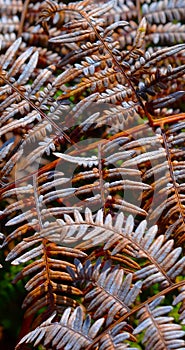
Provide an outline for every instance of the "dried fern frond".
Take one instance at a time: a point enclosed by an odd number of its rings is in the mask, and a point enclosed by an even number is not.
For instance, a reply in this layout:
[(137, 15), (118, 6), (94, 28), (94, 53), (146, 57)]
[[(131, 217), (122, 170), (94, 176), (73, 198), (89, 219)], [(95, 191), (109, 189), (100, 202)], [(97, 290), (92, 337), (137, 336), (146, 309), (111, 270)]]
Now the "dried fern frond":
[[(23, 303), (25, 321), (17, 348), (23, 348), (29, 344), (36, 348), (40, 345), (48, 349), (89, 349), (109, 350), (136, 349), (141, 341), (145, 349), (184, 349), (184, 332), (180, 323), (184, 323), (185, 306), (184, 284), (185, 198), (184, 191), (185, 165), (184, 161), (185, 117), (184, 109), (185, 87), (184, 0), (146, 1), (119, 0), (115, 1), (93, 0), (76, 1), (67, 4), (51, 1), (32, 1), (2, 0), (0, 11), (1, 46), (0, 65), (0, 186), (2, 230), (0, 234), (1, 248), (5, 250), (6, 264), (19, 265), (19, 272), (12, 282), (25, 281), (26, 294)], [(171, 311), (176, 317), (176, 324), (172, 318)], [(158, 306), (163, 299), (164, 306)]]
[(178, 295), (174, 300), (172, 305), (176, 305), (175, 306), (180, 303), (181, 303), (180, 308), (178, 312), (179, 312), (179, 320), (180, 320), (182, 325), (184, 325), (185, 321), (185, 303), (184, 294), (185, 288), (184, 286), (180, 288), (179, 289), (179, 293)]
[(45, 346), (50, 346), (55, 347), (59, 349), (63, 347), (65, 349), (71, 349), (75, 347), (76, 350), (85, 349), (92, 341), (99, 331), (105, 319), (102, 318), (98, 320), (91, 326), (91, 318), (88, 314), (84, 322), (83, 319), (83, 312), (81, 307), (77, 307), (72, 313), (71, 308), (67, 308), (64, 312), (59, 322), (52, 322), (55, 316), (55, 314), (48, 319), (37, 328), (25, 336), (19, 343), (16, 348), (17, 349), (21, 348), (21, 344), (26, 343), (34, 343), (34, 347), (39, 344), (43, 341)]
[(110, 260), (106, 262), (101, 270), (101, 260), (97, 260), (94, 266), (91, 265), (90, 261), (87, 260), (84, 266), (84, 268), (78, 259), (75, 259), (75, 263), (77, 271), (77, 276), (74, 276), (74, 271), (69, 266), (67, 269), (75, 282), (77, 280), (88, 288), (84, 299), (87, 304), (87, 310), (93, 312), (93, 316), (95, 319), (106, 315), (106, 325), (111, 324), (115, 316), (118, 314), (121, 316), (129, 312), (131, 306), (134, 302), (141, 290), (142, 283), (143, 282), (139, 281), (132, 285), (132, 273), (128, 274), (124, 279), (124, 273), (123, 269), (119, 269), (119, 267), (117, 264), (111, 271), (111, 265)]
[(179, 1), (173, 0), (175, 1), (161, 1), (154, 3), (148, 5), (147, 3), (143, 4), (142, 7), (143, 14), (145, 15), (148, 22), (153, 23), (153, 22), (158, 23), (165, 23), (168, 21), (166, 20), (173, 22), (171, 21), (176, 20), (180, 21), (185, 19), (184, 9), (184, 5), (185, 5), (184, 1)]
[[(167, 196), (165, 200), (153, 210), (150, 216), (150, 220), (155, 220), (156, 217), (163, 214), (161, 220), (165, 228), (167, 237), (171, 236), (170, 235), (175, 237), (177, 244), (184, 241), (184, 195), (184, 185), (183, 187), (184, 172), (183, 168), (184, 162), (184, 151), (183, 147), (184, 143), (184, 134), (183, 132), (184, 122), (179, 122), (176, 126), (174, 125), (169, 127), (169, 128), (165, 133), (162, 131), (161, 135), (164, 141), (164, 148), (166, 155), (167, 162), (164, 162), (162, 167), (157, 166), (153, 167), (153, 171), (147, 171), (144, 178), (150, 178), (153, 173), (159, 177), (158, 181), (154, 182), (152, 186), (158, 190), (159, 196), (167, 192)], [(182, 165), (182, 169), (179, 173), (179, 171)], [(176, 145), (179, 145), (177, 150)], [(171, 134), (173, 129), (173, 135)], [(146, 211), (148, 209), (145, 207)]]
[(159, 305), (163, 299), (162, 295), (161, 297), (157, 298), (152, 302), (138, 312), (138, 317), (140, 317), (139, 324), (133, 333), (137, 334), (145, 330), (145, 335), (142, 343), (146, 344), (146, 349), (164, 349), (165, 347), (173, 349), (177, 348), (177, 344), (179, 349), (184, 349), (185, 341), (181, 339), (184, 335), (184, 331), (183, 331), (181, 326), (172, 322), (175, 318), (166, 315), (172, 310), (172, 306), (159, 306)]
[[(172, 249), (174, 242), (171, 240), (165, 243), (165, 235), (156, 238), (157, 231), (157, 227), (153, 226), (145, 232), (146, 228), (146, 221), (142, 221), (134, 232), (134, 224), (133, 217), (130, 215), (127, 219), (125, 224), (123, 227), (124, 217), (122, 213), (118, 214), (115, 224), (112, 223), (112, 218), (110, 214), (106, 217), (105, 222), (103, 222), (103, 214), (101, 210), (97, 213), (96, 218), (93, 218), (92, 213), (87, 209), (85, 213), (85, 220), (78, 211), (74, 211), (75, 219), (74, 221), (70, 216), (65, 215), (65, 220), (58, 219), (67, 237), (64, 240), (65, 244), (74, 245), (79, 249), (87, 250), (89, 248), (106, 242), (103, 249), (106, 250), (112, 248), (113, 246), (112, 255), (126, 250), (127, 254), (129, 253), (137, 258), (144, 257), (148, 259), (151, 263), (143, 266), (140, 270), (135, 273), (136, 279), (142, 279), (145, 286), (149, 286), (158, 282), (162, 283), (163, 287), (169, 285), (175, 277), (183, 271), (185, 262), (185, 257), (180, 258), (182, 250), (181, 248)], [(53, 242), (60, 243), (60, 234), (56, 233), (50, 236), (46, 233), (43, 235)], [(86, 241), (79, 244), (79, 241)]]

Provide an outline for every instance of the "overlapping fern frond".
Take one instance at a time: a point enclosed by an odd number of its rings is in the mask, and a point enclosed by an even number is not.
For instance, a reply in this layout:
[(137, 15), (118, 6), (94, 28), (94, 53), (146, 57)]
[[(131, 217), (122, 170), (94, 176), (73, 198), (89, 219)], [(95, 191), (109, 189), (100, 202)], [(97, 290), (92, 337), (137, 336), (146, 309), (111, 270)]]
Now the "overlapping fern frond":
[(20, 266), (20, 271), (15, 277), (13, 282), (24, 280), (27, 293), (23, 302), (25, 317), (21, 334), (22, 338), (15, 349), (20, 349), (31, 343), (36, 350), (40, 343), (44, 349), (83, 349), (90, 350), (137, 349), (141, 340), (143, 349), (185, 349), (183, 326), (185, 317), (184, 273), (185, 269), (184, 245), (185, 239), (185, 131), (185, 55), (184, 30), (185, 21), (184, 0), (144, 2), (123, 0), (107, 1), (84, 0), (67, 4), (59, 1), (33, 2), (3, 1), (0, 10), (2, 17), (0, 24), (1, 35), (0, 78), (0, 175), (0, 186), (2, 231), (0, 238), (6, 261)]

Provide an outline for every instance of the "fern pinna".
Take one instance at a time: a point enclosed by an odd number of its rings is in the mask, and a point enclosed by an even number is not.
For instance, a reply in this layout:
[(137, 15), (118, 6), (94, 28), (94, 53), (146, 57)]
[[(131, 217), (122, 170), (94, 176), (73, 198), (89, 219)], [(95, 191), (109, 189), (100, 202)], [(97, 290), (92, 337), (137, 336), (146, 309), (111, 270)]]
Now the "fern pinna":
[(26, 295), (22, 305), (25, 312), (21, 333), (15, 349), (47, 349), (82, 350), (145, 349), (156, 350), (185, 349), (184, 331), (185, 315), (184, 247), (185, 235), (185, 115), (184, 111), (185, 93), (185, 4), (184, 0), (146, 2), (121, 0), (102, 1), (86, 0), (67, 4), (61, 2), (3, 1), (1, 7), (0, 106), (1, 116), (0, 143), (1, 175), (0, 186), (2, 231), (0, 237), (6, 261), (14, 265), (20, 265), (20, 272), (14, 277), (13, 284), (22, 279), (25, 283)]

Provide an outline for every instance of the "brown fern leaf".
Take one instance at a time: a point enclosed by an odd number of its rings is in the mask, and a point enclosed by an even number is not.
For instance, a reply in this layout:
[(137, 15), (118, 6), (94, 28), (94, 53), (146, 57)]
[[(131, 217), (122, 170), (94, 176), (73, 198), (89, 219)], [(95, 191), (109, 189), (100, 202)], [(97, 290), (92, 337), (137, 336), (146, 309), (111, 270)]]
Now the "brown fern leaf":
[(177, 324), (172, 323), (174, 317), (166, 316), (173, 308), (170, 306), (159, 306), (159, 305), (163, 299), (162, 295), (161, 297), (157, 298), (151, 303), (139, 311), (138, 315), (140, 318), (140, 323), (134, 331), (134, 334), (140, 333), (141, 331), (145, 330), (145, 336), (142, 343), (146, 343), (146, 349), (150, 349), (150, 348), (154, 349), (174, 348), (175, 344), (178, 344), (179, 349), (184, 348), (185, 343), (183, 339), (180, 339), (184, 336), (184, 332), (181, 326)]
[[(100, 332), (100, 328), (104, 322), (103, 318), (96, 320), (92, 326), (91, 323), (91, 318), (88, 314), (84, 322), (82, 309), (78, 307), (70, 314), (71, 310), (70, 308), (66, 309), (61, 318), (59, 322), (52, 322), (55, 316), (55, 314), (51, 316), (48, 320), (41, 324), (38, 328), (31, 332), (20, 341), (16, 348), (17, 349), (21, 348), (21, 345), (25, 343), (33, 343), (34, 341), (34, 346), (38, 345), (40, 342), (44, 342), (45, 346), (50, 346), (55, 347), (58, 349), (84, 349), (91, 344), (97, 333)], [(121, 349), (136, 350), (136, 348), (130, 346), (130, 345), (124, 341), (130, 338), (129, 332), (123, 330), (126, 324), (127, 323), (123, 322), (116, 326), (112, 329), (109, 334), (105, 335), (102, 339), (100, 343), (99, 349), (104, 350), (108, 350), (120, 348)]]
[[(181, 257), (182, 249), (180, 248), (173, 249), (174, 240), (165, 241), (165, 236), (160, 236), (156, 238), (157, 230), (156, 226), (151, 227), (146, 233), (146, 221), (142, 221), (134, 232), (133, 229), (134, 223), (133, 218), (131, 215), (127, 218), (124, 229), (123, 227), (124, 217), (121, 212), (117, 217), (115, 224), (112, 223), (112, 218), (110, 213), (106, 218), (104, 223), (101, 209), (97, 214), (96, 218), (93, 219), (92, 214), (89, 210), (86, 210), (85, 219), (83, 219), (79, 212), (75, 211), (75, 220), (72, 220), (70, 216), (65, 215), (65, 220), (58, 220), (66, 233), (65, 244), (74, 244), (76, 248), (86, 250), (97, 245), (106, 242), (103, 249), (107, 250), (113, 247), (112, 254), (113, 255), (119, 252), (126, 252), (127, 254), (136, 258), (146, 258), (150, 261), (149, 265), (147, 261), (143, 266), (141, 270), (135, 272), (136, 279), (142, 279), (145, 286), (149, 286), (158, 282), (162, 284), (163, 287), (169, 285), (176, 276), (183, 271), (185, 262), (184, 257)], [(51, 236), (45, 233), (45, 237), (54, 242), (59, 243), (62, 239), (63, 233), (56, 233)]]
[[(19, 272), (14, 278), (14, 283), (25, 279), (26, 294), (23, 303), (25, 314), (25, 323), (18, 348), (24, 348), (32, 344), (35, 349), (39, 346), (49, 349), (73, 350), (80, 349), (93, 350), (136, 349), (141, 341), (144, 349), (184, 349), (183, 331), (180, 322), (184, 323), (184, 250), (185, 230), (184, 191), (185, 87), (184, 0), (147, 1), (117, 0), (105, 1), (87, 0), (68, 3), (35, 1), (2, 0), (0, 11), (1, 46), (0, 65), (0, 189), (1, 247), (5, 253), (7, 264), (18, 265)], [(168, 312), (176, 313), (176, 324), (172, 319)], [(163, 299), (164, 306), (158, 306)]]
[(87, 287), (87, 292), (85, 292), (85, 301), (87, 304), (87, 311), (95, 311), (93, 314), (93, 318), (98, 318), (106, 315), (106, 325), (111, 324), (115, 316), (119, 314), (121, 316), (130, 311), (130, 306), (134, 303), (134, 302), (141, 289), (142, 283), (143, 282), (139, 281), (132, 285), (132, 274), (128, 274), (123, 281), (124, 273), (123, 269), (119, 269), (119, 265), (116, 265), (111, 271), (111, 264), (108, 260), (103, 267), (102, 271), (100, 271), (101, 264), (101, 260), (97, 260), (95, 266), (92, 266), (89, 260), (86, 261), (84, 268), (78, 259), (75, 259), (75, 263), (77, 271), (77, 276), (74, 275), (74, 271), (69, 267), (67, 268), (72, 277), (74, 281), (78, 281), (84, 285), (84, 281), (86, 289)]
[(34, 346), (37, 346), (43, 339), (46, 346), (50, 345), (59, 349), (64, 348), (68, 345), (69, 349), (73, 348), (75, 343), (79, 345), (74, 347), (78, 349), (83, 349), (89, 345), (100, 329), (101, 325), (103, 324), (104, 320), (103, 318), (98, 320), (91, 326), (91, 319), (89, 314), (83, 323), (83, 310), (79, 307), (72, 312), (71, 313), (71, 308), (67, 308), (64, 312), (59, 322), (51, 323), (55, 316), (55, 314), (49, 318), (37, 328), (23, 338), (17, 346), (16, 349), (21, 348), (21, 344), (26, 343), (34, 342)]

